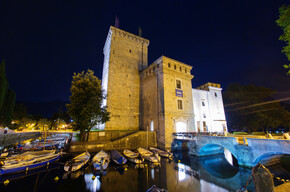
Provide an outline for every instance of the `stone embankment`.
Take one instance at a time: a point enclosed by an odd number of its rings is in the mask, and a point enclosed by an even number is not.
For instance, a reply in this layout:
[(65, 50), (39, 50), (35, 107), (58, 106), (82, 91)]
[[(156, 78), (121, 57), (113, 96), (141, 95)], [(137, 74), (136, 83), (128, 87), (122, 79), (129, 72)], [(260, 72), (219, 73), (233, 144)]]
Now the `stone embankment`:
[[(93, 152), (97, 152), (101, 150), (105, 150), (107, 151), (115, 149), (116, 150), (131, 149), (135, 149), (139, 147), (142, 147), (147, 148), (147, 146), (157, 147), (156, 134), (156, 132), (137, 131), (139, 132), (124, 133), (112, 132), (105, 132), (93, 133), (92, 138), (90, 134), (90, 138), (88, 142), (72, 142), (70, 148), (70, 152), (81, 152), (86, 151)], [(116, 135), (118, 135), (121, 137), (116, 137)], [(93, 134), (98, 134), (96, 135)], [(99, 137), (104, 137), (102, 138)]]
[(22, 133), (14, 133), (0, 134), (0, 146), (4, 147), (5, 146), (10, 145), (26, 140), (39, 137), (41, 136), (41, 133), (37, 132), (26, 132)]

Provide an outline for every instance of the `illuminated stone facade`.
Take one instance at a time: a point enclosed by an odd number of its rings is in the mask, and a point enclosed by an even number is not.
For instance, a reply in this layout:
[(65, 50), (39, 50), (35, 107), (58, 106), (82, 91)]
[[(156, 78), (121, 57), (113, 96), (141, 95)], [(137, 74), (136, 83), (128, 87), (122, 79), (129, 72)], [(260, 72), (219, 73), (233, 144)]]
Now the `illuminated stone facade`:
[(193, 101), (194, 109), (195, 123), (196, 131), (201, 132), (222, 132), (227, 131), (227, 127), (223, 104), (222, 93), (221, 94), (222, 89), (219, 84), (213, 83), (207, 83), (195, 89), (192, 89)]
[(108, 106), (107, 107), (108, 112), (110, 112), (110, 121), (105, 124), (105, 130), (139, 130), (140, 125), (139, 123), (140, 109), (139, 105), (140, 101), (140, 78), (139, 73), (148, 66), (147, 52), (147, 48), (149, 44), (149, 40), (140, 37), (111, 26), (107, 37), (103, 52), (104, 52), (104, 59), (102, 83), (102, 87), (107, 97), (103, 104)]
[[(177, 125), (182, 124), (185, 131), (194, 131), (194, 117), (193, 113), (192, 90), (191, 80), (193, 77), (190, 72), (193, 67), (164, 56), (162, 56), (158, 59), (146, 69), (141, 72), (141, 85), (142, 95), (141, 99), (142, 105), (142, 128), (146, 130), (147, 128), (152, 131), (157, 131), (158, 147), (169, 148), (172, 140), (172, 132), (178, 132)], [(177, 82), (179, 83), (177, 88)]]
[[(141, 130), (156, 131), (157, 135), (158, 147), (167, 148), (171, 146), (173, 132), (194, 132), (198, 131), (196, 121), (193, 114), (199, 114), (194, 108), (194, 93), (191, 81), (193, 77), (191, 73), (192, 66), (188, 65), (165, 56), (162, 56), (148, 66), (148, 50), (149, 40), (143, 38), (129, 33), (114, 27), (110, 28), (104, 48), (104, 63), (103, 70), (102, 87), (107, 95), (107, 99), (103, 103), (107, 106), (111, 117), (110, 121), (103, 125), (105, 130)], [(213, 129), (208, 129), (208, 131), (213, 131)], [(208, 104), (211, 105), (211, 99)], [(221, 92), (215, 91), (221, 94)]]

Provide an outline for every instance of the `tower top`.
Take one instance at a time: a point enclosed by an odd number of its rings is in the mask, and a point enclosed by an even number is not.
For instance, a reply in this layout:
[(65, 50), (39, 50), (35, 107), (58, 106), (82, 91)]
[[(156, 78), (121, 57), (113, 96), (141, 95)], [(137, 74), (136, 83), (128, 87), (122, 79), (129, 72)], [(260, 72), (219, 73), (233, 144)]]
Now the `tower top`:
[(120, 29), (112, 26), (110, 26), (110, 30), (111, 32), (116, 34), (117, 35), (129, 38), (130, 39), (134, 40), (138, 42), (146, 44), (148, 47), (149, 43), (149, 40), (139, 36), (133, 34)]
[(197, 89), (210, 91), (208, 90), (211, 89), (221, 90), (221, 85), (217, 83), (213, 83), (209, 82), (207, 83), (196, 88)]
[(116, 34), (115, 35), (124, 37), (129, 39), (133, 41), (135, 41), (141, 44), (143, 44), (148, 47), (149, 45), (150, 40), (149, 42), (149, 40), (139, 36), (133, 34), (120, 29), (113, 26), (110, 26), (110, 27), (106, 40), (104, 48), (105, 51), (106, 48), (110, 43), (111, 38), (112, 34)]

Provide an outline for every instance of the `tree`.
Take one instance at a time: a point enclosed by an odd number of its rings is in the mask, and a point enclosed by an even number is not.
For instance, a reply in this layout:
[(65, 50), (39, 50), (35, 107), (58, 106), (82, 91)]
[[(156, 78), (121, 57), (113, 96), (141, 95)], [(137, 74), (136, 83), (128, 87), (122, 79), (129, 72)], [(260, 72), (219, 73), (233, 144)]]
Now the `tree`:
[(109, 119), (109, 114), (106, 109), (106, 107), (102, 106), (102, 102), (105, 97), (101, 88), (101, 81), (95, 76), (93, 70), (89, 70), (85, 73), (84, 71), (78, 74), (74, 73), (71, 88), (70, 104), (67, 104), (68, 112), (72, 118), (74, 123), (74, 130), (80, 130), (81, 140), (84, 141), (88, 141), (89, 133), (92, 127), (98, 124), (107, 122)]
[(37, 122), (36, 121), (32, 119), (27, 117), (24, 117), (20, 120), (15, 121), (18, 126), (18, 130), (21, 130), (26, 129), (31, 130), (35, 129), (35, 126)]
[(37, 126), (41, 129), (39, 130), (46, 131), (47, 131), (51, 125), (52, 122), (46, 118), (41, 118), (41, 120), (40, 118), (37, 124)]
[(53, 120), (62, 119), (68, 124), (69, 122), (70, 124), (70, 119), (71, 119), (67, 111), (63, 111), (62, 108), (63, 107), (60, 107), (58, 112), (57, 112), (53, 114), (51, 119)]
[(25, 104), (21, 103), (22, 104), (16, 104), (14, 108), (13, 117), (14, 120), (20, 120), (24, 117), (28, 117), (27, 110)]
[[(283, 5), (283, 6), (279, 8), (279, 19), (275, 22), (283, 29), (283, 33), (279, 38), (279, 40), (284, 41), (286, 42), (286, 46), (283, 47), (282, 51), (287, 57), (289, 62), (290, 60), (290, 5), (286, 6), (287, 5)], [(287, 74), (290, 75), (290, 64), (284, 64), (286, 65), (282, 65), (288, 70)]]
[(261, 130), (265, 131), (270, 128), (275, 128), (281, 126), (289, 127), (290, 123), (290, 113), (286, 110), (280, 105), (279, 100), (273, 100), (271, 96), (276, 92), (274, 90), (262, 87), (258, 87), (253, 85), (248, 85), (244, 86), (237, 84), (231, 84), (227, 89), (223, 95), (224, 99), (225, 109), (228, 125), (232, 129), (241, 130), (246, 129), (250, 132)]
[(6, 76), (5, 69), (5, 61), (3, 60), (0, 65), (0, 126), (1, 124), (5, 126), (10, 125), (12, 118), (15, 103), (15, 99), (16, 97), (15, 92), (10, 89), (9, 88), (9, 84), (8, 80)]

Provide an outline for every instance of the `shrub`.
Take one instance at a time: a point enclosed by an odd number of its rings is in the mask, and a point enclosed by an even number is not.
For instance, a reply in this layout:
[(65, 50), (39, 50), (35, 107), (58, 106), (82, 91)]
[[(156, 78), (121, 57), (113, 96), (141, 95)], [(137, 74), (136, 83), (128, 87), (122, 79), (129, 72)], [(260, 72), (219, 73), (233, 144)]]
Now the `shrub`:
[(246, 132), (234, 132), (233, 135), (248, 135), (248, 133)]
[(251, 135), (260, 135), (264, 136), (266, 134), (263, 132), (252, 132)]

